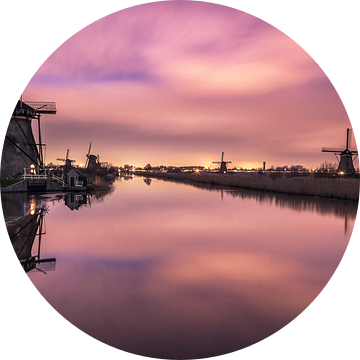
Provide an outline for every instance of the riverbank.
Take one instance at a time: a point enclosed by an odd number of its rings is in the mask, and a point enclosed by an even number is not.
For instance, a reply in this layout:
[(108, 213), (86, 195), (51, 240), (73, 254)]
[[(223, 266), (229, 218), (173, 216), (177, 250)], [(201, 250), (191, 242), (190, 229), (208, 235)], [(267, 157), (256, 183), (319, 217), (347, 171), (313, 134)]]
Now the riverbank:
[(52, 178), (46, 179), (35, 180), (27, 179), (10, 179), (2, 180), (0, 185), (0, 190), (2, 193), (9, 192), (52, 192), (61, 191), (65, 192), (72, 191), (76, 192), (83, 191), (89, 192), (99, 190), (106, 190), (111, 188), (115, 180), (115, 176), (102, 177), (98, 176), (92, 176), (88, 178), (86, 186), (72, 186), (63, 182), (59, 177), (58, 180), (50, 179)]
[(275, 192), (308, 196), (313, 196), (336, 199), (355, 201), (359, 201), (359, 179), (341, 178), (332, 179), (326, 178), (315, 178), (311, 175), (302, 177), (285, 177), (285, 174), (276, 174), (281, 176), (275, 176), (270, 173), (228, 173), (224, 174), (203, 172), (199, 173), (166, 173), (144, 172), (135, 172), (135, 175), (149, 177), (181, 180), (182, 181), (189, 181), (247, 189)]

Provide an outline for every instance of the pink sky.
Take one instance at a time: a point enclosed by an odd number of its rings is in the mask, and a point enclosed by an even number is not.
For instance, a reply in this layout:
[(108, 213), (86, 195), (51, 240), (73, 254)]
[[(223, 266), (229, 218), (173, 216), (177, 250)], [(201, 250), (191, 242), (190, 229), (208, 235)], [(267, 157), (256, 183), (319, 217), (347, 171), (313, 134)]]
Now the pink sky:
[(273, 166), (301, 164), (313, 168), (325, 161), (336, 162), (334, 155), (321, 153), (322, 146), (344, 148), (346, 138), (346, 128), (351, 127), (346, 111), (337, 93), (326, 75), (306, 52), (282, 32), (259, 19), (235, 9), (208, 3), (173, 1), (136, 6), (110, 15), (90, 25), (69, 39), (49, 57), (34, 76), (23, 93), (23, 100), (56, 101), (58, 114), (43, 117), (43, 136), (47, 145), (46, 162), (56, 162), (57, 157), (63, 158), (69, 148), (71, 158), (83, 165), (90, 140), (93, 154), (100, 154), (101, 160), (120, 165), (127, 163), (138, 166), (153, 165), (203, 165), (208, 167), (212, 161), (218, 161), (223, 150), (226, 160), (232, 160), (232, 165), (239, 167), (260, 167), (263, 161)]

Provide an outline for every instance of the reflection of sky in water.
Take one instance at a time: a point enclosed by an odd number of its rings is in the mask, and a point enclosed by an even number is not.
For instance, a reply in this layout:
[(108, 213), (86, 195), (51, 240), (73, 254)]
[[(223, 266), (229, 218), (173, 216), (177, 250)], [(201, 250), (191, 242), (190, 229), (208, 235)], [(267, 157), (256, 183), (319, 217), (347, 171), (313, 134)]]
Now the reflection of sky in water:
[[(255, 192), (217, 191), (211, 191), (187, 185), (155, 180), (148, 186), (139, 178), (130, 181), (118, 183), (116, 191), (104, 201), (72, 211), (61, 203), (51, 207), (46, 219), (47, 231), (46, 252), (57, 259), (56, 270), (46, 276), (30, 274), (31, 280), (52, 306), (77, 327), (103, 342), (127, 351), (149, 356), (170, 358), (215, 356), (248, 346), (272, 334), (288, 323), (308, 306), (319, 293), (330, 278), (342, 257), (350, 236), (356, 212), (356, 204), (277, 195), (261, 196)], [(344, 234), (345, 213), (348, 219), (348, 233)]]

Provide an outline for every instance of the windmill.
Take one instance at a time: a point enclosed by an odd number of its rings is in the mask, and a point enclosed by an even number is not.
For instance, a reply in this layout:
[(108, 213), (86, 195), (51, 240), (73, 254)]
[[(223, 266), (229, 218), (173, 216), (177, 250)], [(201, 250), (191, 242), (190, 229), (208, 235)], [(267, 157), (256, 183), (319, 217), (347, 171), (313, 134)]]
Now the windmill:
[(87, 155), (86, 153), (86, 157), (85, 168), (90, 172), (91, 172), (95, 171), (98, 165), (97, 164), (98, 157), (90, 154), (91, 148), (91, 146), (92, 142), (90, 141), (89, 149)]
[(70, 160), (69, 157), (69, 149), (67, 149), (67, 151), (65, 159), (58, 159), (60, 158), (56, 159), (59, 161), (63, 161), (65, 164), (64, 169), (64, 173), (68, 173), (71, 169), (72, 166), (71, 163), (77, 161), (75, 160)]
[(86, 153), (86, 158), (85, 167), (86, 169), (89, 173), (94, 172), (99, 169), (101, 165), (99, 155), (98, 156), (90, 154), (91, 146), (91, 140), (90, 142), (89, 149), (87, 155)]
[[(339, 163), (338, 170), (338, 174), (343, 175), (349, 176), (354, 174), (355, 170), (353, 162), (356, 158), (358, 155), (358, 151), (352, 151), (349, 149), (351, 146), (351, 136), (352, 130), (348, 128), (347, 131), (346, 147), (344, 150), (338, 149), (328, 148), (324, 148), (323, 147), (322, 152), (330, 152), (334, 153), (335, 156)], [(339, 158), (338, 156), (340, 156), (340, 160)]]
[(222, 152), (222, 154), (221, 161), (219, 162), (211, 162), (214, 164), (220, 164), (220, 168), (219, 172), (222, 173), (226, 173), (227, 171), (227, 164), (232, 162), (230, 161), (225, 161), (223, 160), (224, 154), (224, 152)]

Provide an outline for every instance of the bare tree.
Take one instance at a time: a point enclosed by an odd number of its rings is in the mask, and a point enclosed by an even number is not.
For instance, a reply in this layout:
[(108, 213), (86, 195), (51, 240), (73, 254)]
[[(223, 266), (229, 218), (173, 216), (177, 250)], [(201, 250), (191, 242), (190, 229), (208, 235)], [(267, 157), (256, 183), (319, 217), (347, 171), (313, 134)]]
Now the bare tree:
[(144, 167), (144, 171), (145, 169), (148, 173), (152, 168), (150, 164), (148, 164)]
[(329, 162), (324, 162), (316, 168), (316, 171), (319, 172), (329, 173), (336, 172), (338, 167), (338, 164)]

